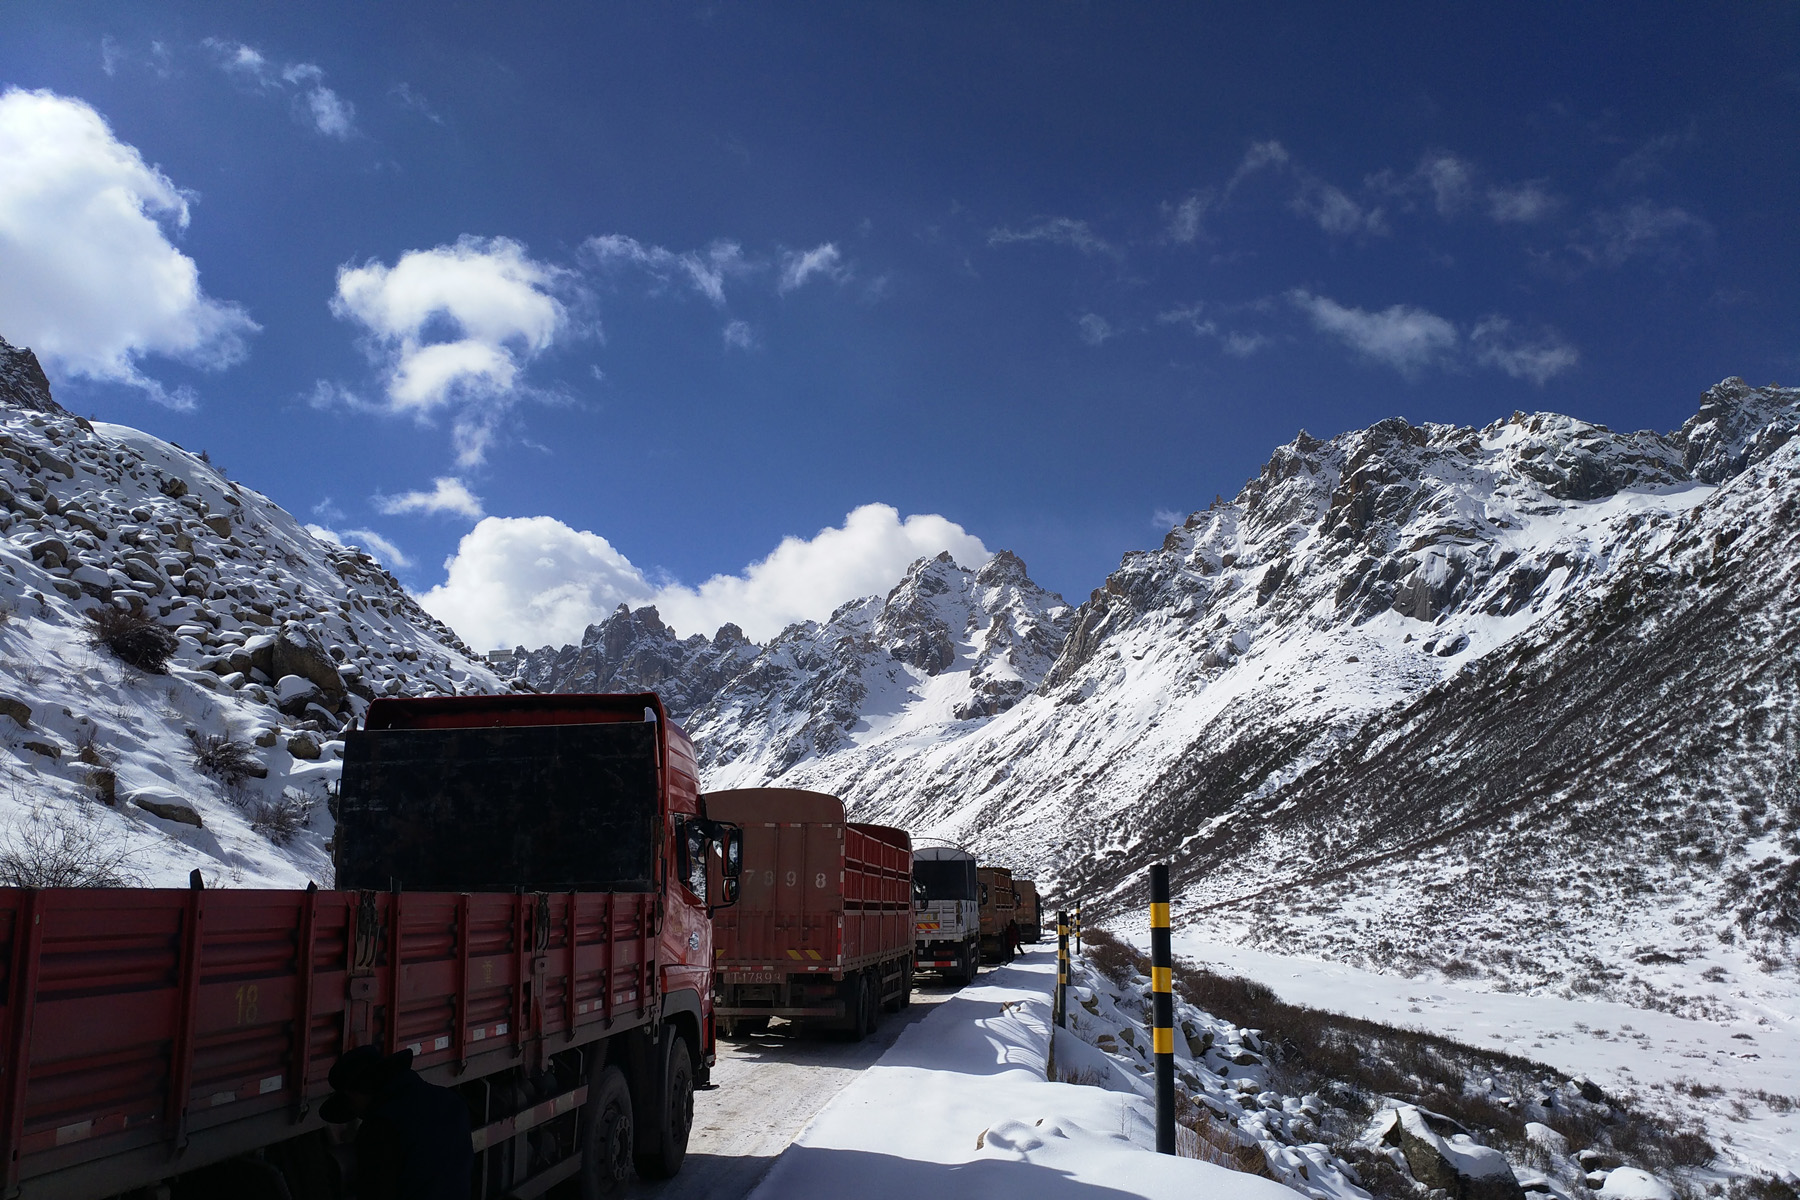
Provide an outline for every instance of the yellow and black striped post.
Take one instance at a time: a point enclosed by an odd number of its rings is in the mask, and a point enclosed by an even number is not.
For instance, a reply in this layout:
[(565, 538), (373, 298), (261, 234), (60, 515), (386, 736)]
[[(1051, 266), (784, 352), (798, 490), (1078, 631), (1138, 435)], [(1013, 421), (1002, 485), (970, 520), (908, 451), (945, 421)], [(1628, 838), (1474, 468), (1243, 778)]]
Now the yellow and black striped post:
[(1081, 904), (1077, 901), (1072, 918), (1072, 935), (1074, 939), (1074, 947), (1075, 953), (1080, 954), (1082, 947), (1082, 921)]
[(1175, 1155), (1175, 1116), (1172, 965), (1169, 868), (1167, 864), (1152, 864), (1150, 868), (1150, 911), (1153, 1013), (1152, 1047), (1154, 1056), (1156, 1098), (1156, 1152)]
[(1060, 909), (1057, 914), (1058, 949), (1057, 973), (1057, 986), (1054, 1002), (1055, 1021), (1059, 1028), (1066, 1028), (1067, 987), (1069, 980), (1069, 925), (1068, 914)]

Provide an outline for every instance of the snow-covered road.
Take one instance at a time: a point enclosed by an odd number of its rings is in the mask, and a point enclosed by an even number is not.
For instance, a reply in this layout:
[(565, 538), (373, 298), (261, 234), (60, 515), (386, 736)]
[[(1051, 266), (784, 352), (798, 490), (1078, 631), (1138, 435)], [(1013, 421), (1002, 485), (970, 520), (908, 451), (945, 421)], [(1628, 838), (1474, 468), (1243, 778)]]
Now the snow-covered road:
[(1297, 1200), (1297, 1194), (1277, 1183), (1194, 1160), (1154, 1154), (1152, 1104), (1140, 1095), (1045, 1080), (1055, 956), (1052, 949), (1034, 949), (1010, 965), (987, 972), (901, 1034), (891, 1049), (825, 1106), (773, 1165), (755, 1194), (756, 1200), (849, 1196), (864, 1200), (993, 1200), (997, 1197), (1029, 1197), (1033, 1200), (1189, 1200), (1196, 1195), (1218, 1200)]
[(688, 1157), (678, 1177), (661, 1183), (634, 1183), (627, 1195), (660, 1200), (736, 1200), (751, 1193), (777, 1157), (822, 1107), (877, 1060), (907, 1030), (956, 993), (956, 989), (922, 981), (909, 1008), (898, 1014), (884, 1014), (876, 1034), (857, 1044), (830, 1033), (800, 1033), (779, 1022), (773, 1032), (744, 1041), (722, 1042), (712, 1078), (717, 1087), (697, 1094)]

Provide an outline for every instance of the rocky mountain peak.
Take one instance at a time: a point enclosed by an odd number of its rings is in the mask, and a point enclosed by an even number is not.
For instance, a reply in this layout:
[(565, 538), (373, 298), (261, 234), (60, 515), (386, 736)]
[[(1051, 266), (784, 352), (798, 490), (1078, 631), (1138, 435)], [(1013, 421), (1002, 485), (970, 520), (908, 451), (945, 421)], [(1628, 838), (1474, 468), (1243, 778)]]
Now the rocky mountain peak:
[(0, 336), (0, 403), (41, 412), (66, 415), (66, 411), (52, 398), (49, 382), (36, 356), (30, 349), (15, 347)]
[(1784, 388), (1773, 384), (1759, 388), (1749, 386), (1739, 377), (1728, 377), (1702, 394), (1699, 410), (1669, 440), (1681, 452), (1685, 468), (1695, 478), (1715, 485), (1765, 460), (1800, 431), (1800, 388)]
[(675, 719), (682, 720), (707, 701), (733, 669), (758, 651), (735, 624), (723, 626), (714, 640), (698, 634), (682, 639), (663, 622), (655, 605), (633, 609), (623, 603), (600, 624), (587, 626), (580, 644), (516, 651), (513, 658), (515, 678), (537, 691), (575, 693), (658, 691)]

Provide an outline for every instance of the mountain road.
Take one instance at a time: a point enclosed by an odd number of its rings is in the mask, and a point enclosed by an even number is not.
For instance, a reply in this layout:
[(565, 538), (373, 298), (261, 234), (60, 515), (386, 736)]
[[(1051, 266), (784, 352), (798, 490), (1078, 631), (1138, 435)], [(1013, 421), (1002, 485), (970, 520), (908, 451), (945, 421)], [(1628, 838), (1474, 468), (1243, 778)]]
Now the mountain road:
[(841, 1034), (801, 1030), (776, 1020), (769, 1031), (736, 1041), (721, 1041), (711, 1089), (697, 1093), (688, 1154), (679, 1176), (668, 1181), (634, 1183), (623, 1193), (637, 1200), (736, 1200), (752, 1192), (778, 1156), (821, 1108), (866, 1068), (876, 1062), (906, 1028), (927, 1016), (936, 1005), (956, 994), (957, 989), (921, 979), (906, 1010), (884, 1014), (876, 1032), (861, 1042), (846, 1041)]

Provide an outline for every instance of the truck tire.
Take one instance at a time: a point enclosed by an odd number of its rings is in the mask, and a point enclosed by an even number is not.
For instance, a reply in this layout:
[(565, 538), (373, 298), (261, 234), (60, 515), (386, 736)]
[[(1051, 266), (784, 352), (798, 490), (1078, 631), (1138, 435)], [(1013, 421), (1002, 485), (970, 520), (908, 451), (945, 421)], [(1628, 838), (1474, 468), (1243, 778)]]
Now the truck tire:
[(694, 1075), (691, 1051), (685, 1038), (671, 1028), (665, 1028), (659, 1057), (662, 1070), (655, 1084), (657, 1090), (647, 1111), (655, 1113), (656, 1127), (649, 1132), (650, 1149), (635, 1156), (638, 1174), (645, 1179), (668, 1179), (678, 1174), (684, 1160), (692, 1125), (694, 1098)]
[(902, 987), (899, 1006), (903, 1010), (910, 1006), (913, 987), (914, 968), (911, 959), (908, 959), (903, 966), (902, 973)]
[(870, 986), (868, 975), (859, 973), (855, 978), (855, 984), (849, 991), (846, 1013), (848, 1020), (847, 1034), (850, 1041), (859, 1042), (865, 1039), (874, 1027), (868, 1011), (874, 1006), (873, 990)]
[(629, 1180), (634, 1164), (634, 1137), (631, 1096), (623, 1073), (615, 1066), (607, 1066), (591, 1086), (582, 1126), (582, 1158), (579, 1192), (582, 1200), (598, 1200), (618, 1194)]
[(866, 1005), (863, 1011), (863, 1022), (858, 1041), (875, 1033), (878, 1027), (883, 1007), (880, 997), (880, 975), (878, 967), (864, 976), (868, 983), (866, 994)]

